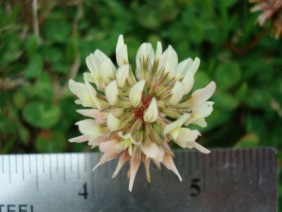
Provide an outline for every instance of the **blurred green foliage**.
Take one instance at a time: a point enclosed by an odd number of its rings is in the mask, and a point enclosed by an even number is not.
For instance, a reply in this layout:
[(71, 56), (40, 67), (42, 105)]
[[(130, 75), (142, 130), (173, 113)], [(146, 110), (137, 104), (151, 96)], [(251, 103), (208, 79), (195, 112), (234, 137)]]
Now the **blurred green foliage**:
[(142, 42), (147, 41), (155, 44), (159, 39), (166, 47), (169, 43), (177, 50), (180, 60), (190, 57), (201, 57), (202, 63), (196, 76), (195, 89), (204, 86), (211, 80), (215, 80), (218, 87), (214, 97), (215, 109), (208, 121), (208, 128), (201, 130), (204, 132), (200, 142), (210, 147), (244, 147), (271, 146), (277, 148), (281, 167), (282, 143), (282, 73), (282, 42), (272, 37), (267, 28), (259, 28), (255, 22), (257, 15), (249, 12), (251, 5), (244, 0), (207, 0), (199, 1), (185, 0), (143, 1), (139, 0), (129, 1), (84, 1), (80, 0), (62, 1), (39, 0), (37, 13), (38, 25), (29, 0), (22, 1), (2, 1), (0, 7), (0, 119), (0, 153), (82, 151), (89, 147), (83, 144), (69, 144), (66, 139), (79, 135), (74, 122), (82, 118), (74, 112), (80, 107), (74, 104), (74, 97), (67, 89), (68, 78), (81, 78), (83, 72), (87, 70), (85, 63), (86, 56), (97, 48), (114, 58), (115, 48), (118, 35), (123, 34), (128, 45), (130, 60), (134, 63), (136, 50)]

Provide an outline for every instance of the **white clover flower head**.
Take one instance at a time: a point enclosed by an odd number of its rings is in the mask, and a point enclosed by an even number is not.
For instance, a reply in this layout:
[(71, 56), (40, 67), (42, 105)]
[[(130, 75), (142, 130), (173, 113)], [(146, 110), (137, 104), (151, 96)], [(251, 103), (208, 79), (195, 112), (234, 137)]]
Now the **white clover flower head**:
[(203, 153), (211, 152), (195, 141), (201, 134), (196, 130), (191, 130), (187, 127), (193, 124), (203, 127), (207, 125), (205, 118), (210, 115), (213, 109), (213, 102), (207, 101), (214, 93), (216, 86), (214, 82), (210, 82), (207, 86), (190, 94), (194, 81), (194, 76), (200, 64), (199, 58), (192, 59), (190, 58), (178, 63), (178, 58), (174, 49), (170, 45), (163, 53), (161, 43), (158, 41), (155, 53), (150, 43), (143, 43), (137, 51), (135, 72), (133, 66), (129, 64), (127, 47), (121, 34), (117, 41), (116, 54), (117, 66), (102, 52), (97, 50), (85, 59), (90, 72), (84, 74), (84, 83), (69, 81), (70, 90), (78, 97), (76, 103), (88, 108), (77, 111), (88, 118), (77, 123), (81, 136), (70, 139), (70, 142), (87, 142), (92, 147), (99, 146), (100, 151), (104, 153), (99, 162), (94, 169), (108, 161), (119, 158), (113, 177), (117, 175), (124, 164), (128, 161), (130, 162), (129, 178), (129, 190), (132, 191), (134, 180), (141, 162), (145, 164), (147, 179), (150, 183), (149, 165), (152, 160), (158, 167), (162, 164), (167, 168), (175, 173), (182, 182), (181, 177), (173, 161), (174, 154), (170, 148), (169, 142), (174, 142), (182, 148), (194, 148)]

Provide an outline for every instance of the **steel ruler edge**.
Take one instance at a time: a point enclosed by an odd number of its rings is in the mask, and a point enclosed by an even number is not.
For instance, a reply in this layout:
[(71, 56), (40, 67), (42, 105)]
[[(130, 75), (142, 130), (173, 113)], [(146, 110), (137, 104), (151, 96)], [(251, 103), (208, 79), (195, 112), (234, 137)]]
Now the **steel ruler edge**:
[(276, 151), (272, 148), (257, 148), (253, 149), (212, 149), (210, 154), (205, 155), (195, 151), (176, 150), (175, 163), (184, 181), (179, 183), (178, 178), (163, 166), (160, 172), (151, 163), (151, 183), (146, 183), (145, 170), (142, 165), (137, 174), (132, 192), (128, 192), (128, 181), (127, 177), (128, 163), (114, 180), (111, 176), (117, 163), (116, 159), (100, 167), (93, 173), (92, 169), (101, 158), (101, 153), (69, 153), (47, 154), (24, 154), (0, 155), (0, 212), (75, 211), (185, 211), (224, 211), (273, 212), (278, 211), (277, 190), (278, 177)]

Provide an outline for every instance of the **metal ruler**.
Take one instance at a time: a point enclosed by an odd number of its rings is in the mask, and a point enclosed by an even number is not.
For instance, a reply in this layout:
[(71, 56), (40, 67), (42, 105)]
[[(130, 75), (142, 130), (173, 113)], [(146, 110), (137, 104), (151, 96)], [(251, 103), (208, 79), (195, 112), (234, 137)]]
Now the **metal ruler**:
[(270, 148), (260, 148), (256, 149), (214, 149), (207, 155), (192, 151), (180, 151), (176, 152), (175, 162), (184, 182), (179, 182), (178, 178), (171, 172), (164, 168), (160, 171), (153, 166), (151, 168), (152, 182), (147, 184), (143, 165), (138, 172), (132, 192), (128, 192), (128, 181), (126, 176), (128, 167), (124, 167), (118, 177), (112, 180), (111, 177), (116, 165), (116, 161), (102, 166), (92, 173), (92, 169), (102, 155), (98, 153), (45, 154), (0, 155), (0, 212), (51, 212), (64, 211), (68, 212), (105, 211), (176, 211), (203, 212), (273, 212), (278, 211), (277, 202), (277, 167), (276, 152)]

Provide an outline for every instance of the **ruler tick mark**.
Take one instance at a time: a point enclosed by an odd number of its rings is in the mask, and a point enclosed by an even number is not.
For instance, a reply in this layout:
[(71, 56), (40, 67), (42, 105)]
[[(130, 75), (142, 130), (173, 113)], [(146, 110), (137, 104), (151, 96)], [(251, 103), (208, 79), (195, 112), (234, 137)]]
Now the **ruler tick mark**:
[(56, 154), (56, 170), (58, 173), (59, 169), (59, 161), (58, 154)]
[(52, 180), (52, 154), (49, 154), (49, 179)]
[(24, 160), (24, 155), (22, 155), (22, 176), (24, 181), (25, 179), (25, 166), (24, 163), (25, 165)]
[(77, 155), (77, 177), (79, 180), (80, 176), (80, 166), (79, 163), (80, 165), (79, 155)]
[(192, 154), (190, 151), (189, 158), (189, 175), (192, 176)]
[(4, 158), (5, 157), (1, 156), (2, 162), (2, 172), (4, 175)]
[(243, 160), (243, 170), (245, 173), (246, 169), (246, 163), (245, 150), (242, 150), (243, 156), (242, 154)]
[(73, 171), (73, 158), (71, 153), (70, 155), (70, 168), (71, 174)]
[(63, 174), (64, 182), (66, 182), (66, 173), (65, 160), (65, 153), (63, 156)]
[(10, 155), (8, 156), (9, 170), (9, 182), (11, 185), (11, 168)]
[(204, 155), (203, 160), (203, 165), (202, 163), (203, 167), (203, 177), (202, 175), (203, 181), (203, 190), (205, 193), (206, 189), (206, 175), (205, 177), (206, 173), (206, 157), (204, 156), (210, 156), (208, 155)]
[(43, 154), (42, 157), (42, 163), (43, 169), (43, 173), (45, 173), (45, 158)]
[(218, 160), (219, 155), (218, 157), (219, 152), (217, 150), (215, 153), (215, 160), (216, 172), (216, 176), (219, 176), (219, 172), (218, 165), (219, 167)]
[(84, 166), (84, 170), (86, 173), (87, 169), (87, 161), (86, 152), (84, 155), (84, 161), (85, 161)]
[(268, 150), (269, 154), (268, 156), (269, 158), (269, 170), (271, 173), (272, 169), (272, 157), (271, 150)]
[(18, 156), (16, 154), (15, 157), (15, 167), (16, 175), (18, 173), (17, 160)]
[(37, 155), (35, 155), (35, 161), (36, 175), (36, 189), (38, 192), (39, 188), (39, 184), (38, 171), (38, 166)]
[(31, 160), (30, 155), (28, 156), (29, 160), (29, 173), (31, 173)]

